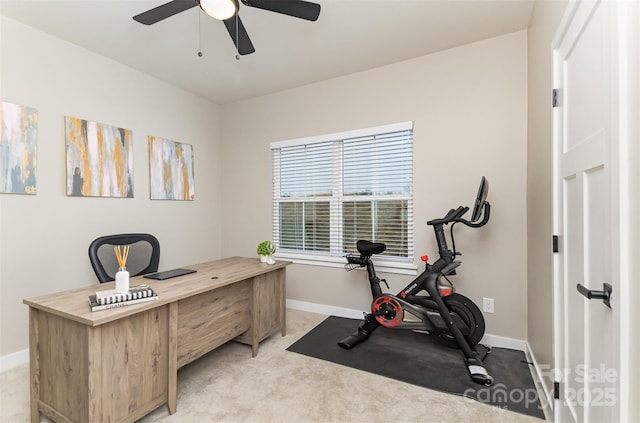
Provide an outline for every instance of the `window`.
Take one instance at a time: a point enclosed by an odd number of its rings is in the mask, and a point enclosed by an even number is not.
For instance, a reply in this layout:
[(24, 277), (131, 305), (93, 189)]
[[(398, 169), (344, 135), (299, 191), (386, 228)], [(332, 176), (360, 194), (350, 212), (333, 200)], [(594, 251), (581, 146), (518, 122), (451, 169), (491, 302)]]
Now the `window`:
[(378, 258), (383, 267), (413, 269), (413, 221), (412, 211), (413, 173), (412, 122), (397, 124), (308, 138), (272, 143), (273, 187), (273, 239), (278, 250), (277, 256), (292, 259), (297, 262), (316, 264), (344, 264), (344, 255), (357, 252), (355, 243), (360, 239), (386, 243), (388, 249)]

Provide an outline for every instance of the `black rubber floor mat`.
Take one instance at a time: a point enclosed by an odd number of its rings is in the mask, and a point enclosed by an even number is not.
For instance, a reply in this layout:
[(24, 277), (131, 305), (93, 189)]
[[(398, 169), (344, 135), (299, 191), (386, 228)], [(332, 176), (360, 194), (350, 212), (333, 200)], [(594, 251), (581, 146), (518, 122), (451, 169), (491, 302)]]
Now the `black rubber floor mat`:
[(330, 316), (292, 345), (287, 350), (435, 390), (465, 396), (490, 405), (544, 419), (544, 415), (525, 355), (522, 351), (494, 347), (484, 361), (485, 366), (494, 379), (494, 385), (487, 387), (473, 382), (463, 361), (464, 356), (460, 350), (448, 348), (437, 343), (431, 336), (406, 330), (394, 330), (381, 327), (375, 330), (368, 340), (349, 350), (345, 350), (337, 345), (339, 341), (356, 330), (361, 320)]

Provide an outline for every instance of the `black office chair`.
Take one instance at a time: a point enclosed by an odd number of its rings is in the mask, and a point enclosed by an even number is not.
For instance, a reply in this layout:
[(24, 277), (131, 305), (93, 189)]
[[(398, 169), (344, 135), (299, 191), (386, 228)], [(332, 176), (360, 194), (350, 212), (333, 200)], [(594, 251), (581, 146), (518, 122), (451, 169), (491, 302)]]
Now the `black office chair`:
[(117, 259), (113, 248), (120, 245), (129, 245), (129, 251), (126, 264), (126, 268), (132, 277), (158, 271), (160, 252), (160, 244), (156, 237), (150, 234), (137, 233), (139, 234), (119, 234), (100, 237), (94, 240), (89, 247), (89, 256), (91, 264), (96, 275), (101, 283), (109, 282), (114, 280), (119, 267)]

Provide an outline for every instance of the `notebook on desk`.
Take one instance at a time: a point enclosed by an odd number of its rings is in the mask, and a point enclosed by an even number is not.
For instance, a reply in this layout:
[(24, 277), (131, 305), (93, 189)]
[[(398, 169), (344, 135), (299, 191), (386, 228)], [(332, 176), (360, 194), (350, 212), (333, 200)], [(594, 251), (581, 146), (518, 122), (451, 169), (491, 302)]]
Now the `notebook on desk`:
[(196, 272), (196, 270), (183, 268), (177, 268), (179, 269), (174, 269), (155, 273), (144, 275), (144, 278), (147, 278), (159, 280), (163, 280)]

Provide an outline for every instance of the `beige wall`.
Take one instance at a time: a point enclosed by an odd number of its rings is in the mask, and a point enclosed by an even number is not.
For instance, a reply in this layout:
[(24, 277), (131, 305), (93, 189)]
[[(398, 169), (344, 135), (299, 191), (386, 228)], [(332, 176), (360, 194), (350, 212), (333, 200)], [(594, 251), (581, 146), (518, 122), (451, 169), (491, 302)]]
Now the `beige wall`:
[[(528, 31), (528, 133), (527, 156), (527, 267), (528, 339), (531, 350), (538, 365), (549, 370), (553, 365), (553, 323), (552, 234), (552, 112), (551, 103), (552, 77), (551, 42), (567, 4), (566, 0), (536, 1)], [(548, 392), (552, 392), (553, 382), (550, 377), (551, 373), (546, 370), (544, 383)]]
[[(37, 196), (0, 194), (0, 284), (1, 356), (28, 348), (28, 310), (21, 300), (25, 298), (97, 283), (88, 260), (87, 249), (92, 239), (105, 234), (137, 231), (154, 233), (160, 240), (162, 249), (160, 266), (165, 269), (220, 257), (221, 187), (219, 120), (218, 106), (112, 61), (3, 17), (1, 21), (1, 100), (36, 107), (39, 113), (37, 164)], [(65, 196), (65, 151), (63, 121), (65, 115), (102, 122), (131, 129), (134, 140), (134, 199), (99, 198), (74, 198)], [(191, 202), (149, 201), (148, 134), (194, 145), (197, 200)]]
[[(460, 292), (481, 304), (482, 296), (495, 298), (495, 314), (486, 315), (488, 333), (525, 340), (527, 336), (526, 236), (527, 60), (526, 31), (507, 35), (383, 67), (228, 105), (223, 108), (223, 203), (223, 255), (254, 255), (259, 240), (271, 238), (271, 193), (270, 142), (342, 131), (410, 120), (414, 121), (415, 248), (417, 257), (423, 254), (436, 255), (435, 240), (426, 220), (443, 216), (449, 208), (472, 204), (480, 177), (484, 174), (490, 182), (489, 199), (493, 207), (490, 224), (480, 229), (471, 229), (460, 225), (456, 227), (458, 249), (464, 253), (456, 284)], [(295, 265), (288, 269), (288, 298), (308, 302), (364, 310), (368, 309), (371, 299), (363, 272), (346, 273), (343, 269)], [(408, 276), (386, 275), (393, 292), (410, 281)]]

